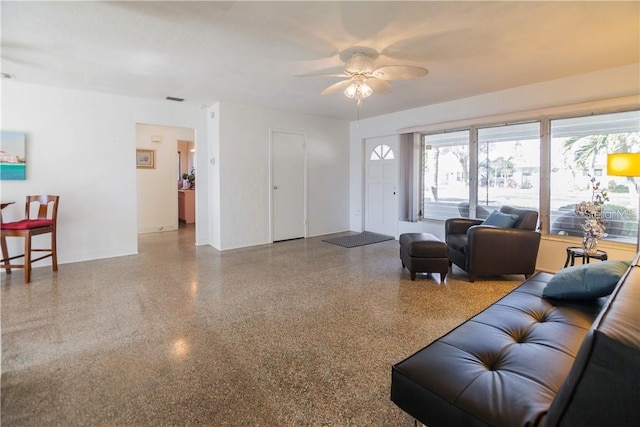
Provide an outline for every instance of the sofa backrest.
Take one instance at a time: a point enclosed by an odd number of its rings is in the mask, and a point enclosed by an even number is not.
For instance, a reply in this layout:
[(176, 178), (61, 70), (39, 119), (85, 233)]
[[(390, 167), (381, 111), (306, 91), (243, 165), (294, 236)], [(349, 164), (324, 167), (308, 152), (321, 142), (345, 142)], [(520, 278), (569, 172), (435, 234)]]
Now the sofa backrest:
[(546, 426), (574, 426), (587, 425), (636, 426), (640, 424), (640, 254), (638, 254), (610, 297), (605, 306), (594, 322), (584, 340), (568, 375), (553, 401), (547, 415)]
[(502, 206), (499, 211), (506, 214), (515, 214), (519, 217), (511, 228), (535, 231), (537, 226), (538, 218), (538, 212), (534, 210), (522, 209), (516, 208), (509, 206)]

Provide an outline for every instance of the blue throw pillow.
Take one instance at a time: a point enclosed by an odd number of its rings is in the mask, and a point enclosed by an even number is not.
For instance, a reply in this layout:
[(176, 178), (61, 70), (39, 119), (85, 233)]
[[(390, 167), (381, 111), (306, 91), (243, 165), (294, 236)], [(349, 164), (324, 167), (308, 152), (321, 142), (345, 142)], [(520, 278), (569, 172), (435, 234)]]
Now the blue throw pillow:
[(542, 293), (543, 297), (559, 299), (567, 299), (571, 300), (586, 299), (593, 299), (606, 296), (612, 293), (616, 285), (627, 269), (630, 263), (629, 261), (611, 260), (590, 264), (586, 264), (565, 268), (557, 272), (554, 276), (547, 284)]
[(482, 223), (481, 225), (488, 225), (495, 226), (503, 228), (510, 228), (514, 225), (518, 218), (518, 215), (512, 214), (507, 214), (494, 210)]

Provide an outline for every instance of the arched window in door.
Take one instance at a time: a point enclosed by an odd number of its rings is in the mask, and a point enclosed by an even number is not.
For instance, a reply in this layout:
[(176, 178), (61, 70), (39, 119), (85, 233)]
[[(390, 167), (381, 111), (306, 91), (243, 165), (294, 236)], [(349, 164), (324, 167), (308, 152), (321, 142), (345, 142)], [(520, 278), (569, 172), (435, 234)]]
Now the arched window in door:
[(379, 144), (381, 145), (376, 146), (372, 152), (369, 160), (391, 160), (395, 159), (393, 150), (389, 146), (384, 144)]

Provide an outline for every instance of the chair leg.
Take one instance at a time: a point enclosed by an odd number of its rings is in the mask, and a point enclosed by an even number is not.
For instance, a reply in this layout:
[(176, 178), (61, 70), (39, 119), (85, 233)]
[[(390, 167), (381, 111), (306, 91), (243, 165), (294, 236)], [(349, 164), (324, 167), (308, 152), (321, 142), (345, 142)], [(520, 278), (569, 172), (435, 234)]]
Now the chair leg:
[(56, 234), (54, 230), (51, 234), (51, 240), (52, 260), (52, 265), (53, 271), (58, 271), (57, 255), (56, 238)]
[(24, 275), (25, 283), (30, 283), (31, 265), (31, 236), (25, 236), (24, 240), (25, 240), (24, 247), (25, 251), (24, 256)]
[(2, 264), (6, 266), (5, 267), (6, 274), (11, 274), (11, 270), (10, 263), (7, 246), (6, 241), (6, 237), (2, 235), (1, 239), (2, 257)]

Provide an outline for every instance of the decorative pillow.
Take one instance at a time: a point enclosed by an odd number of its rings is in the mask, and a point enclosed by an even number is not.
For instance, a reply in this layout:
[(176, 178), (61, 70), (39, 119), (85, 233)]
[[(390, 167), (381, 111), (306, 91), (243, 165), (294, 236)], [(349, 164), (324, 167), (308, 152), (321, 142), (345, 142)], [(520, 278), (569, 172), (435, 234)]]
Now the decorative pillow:
[(518, 215), (512, 214), (507, 214), (494, 210), (482, 223), (481, 225), (488, 225), (495, 226), (503, 228), (510, 228), (514, 225), (518, 218)]
[(619, 280), (624, 274), (631, 262), (616, 260), (611, 260), (590, 264), (586, 264), (565, 268), (557, 272), (554, 276), (547, 284), (542, 293), (543, 297), (558, 299), (578, 300), (583, 299), (593, 299), (605, 296), (611, 294)]

